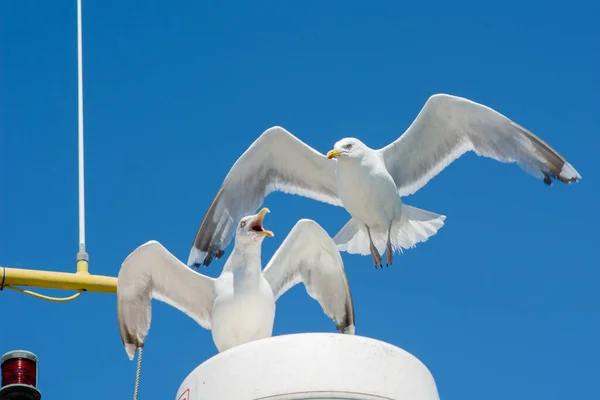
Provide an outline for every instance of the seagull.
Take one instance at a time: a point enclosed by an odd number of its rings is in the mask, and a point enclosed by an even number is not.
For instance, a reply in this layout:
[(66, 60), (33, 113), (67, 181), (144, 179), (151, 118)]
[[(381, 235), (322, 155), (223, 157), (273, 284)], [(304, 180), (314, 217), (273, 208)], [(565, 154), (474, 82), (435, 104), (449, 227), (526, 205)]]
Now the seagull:
[(158, 299), (184, 312), (204, 328), (212, 331), (212, 337), (219, 353), (244, 343), (272, 336), (275, 312), (275, 303), (280, 296), (302, 280), (309, 295), (319, 302), (325, 314), (337, 322), (337, 329), (344, 334), (355, 334), (353, 302), (341, 257), (333, 240), (316, 221), (305, 219), (299, 220), (269, 262), (261, 272), (261, 248), (264, 237), (273, 236), (272, 232), (263, 228), (263, 218), (269, 210), (264, 208), (257, 214), (242, 218), (236, 229), (235, 246), (219, 277), (215, 279), (196, 272), (181, 262), (158, 241), (150, 241), (138, 247), (124, 261), (118, 275), (117, 294), (118, 323), (121, 337), (128, 357), (132, 360), (137, 348), (142, 348), (150, 327), (151, 317), (151, 298)]
[(335, 143), (334, 148), (325, 156), (280, 127), (273, 127), (265, 131), (242, 155), (232, 167), (214, 198), (197, 231), (188, 260), (188, 266), (208, 266), (214, 258), (221, 258), (234, 233), (232, 228), (243, 215), (254, 212), (271, 192), (276, 191), (299, 195), (345, 208), (352, 217), (333, 238), (339, 250), (354, 254), (371, 255), (376, 268), (382, 267), (381, 252), (386, 252), (386, 266), (392, 264), (394, 252), (410, 248), (434, 235), (444, 224), (445, 216), (403, 204), (401, 197), (413, 194), (455, 160), (468, 151), (506, 163), (515, 163), (525, 171), (549, 185), (555, 180), (566, 184), (579, 181), (582, 177), (560, 154), (532, 133), (491, 108), (464, 98), (438, 93), (430, 97), (416, 118), (402, 136), (379, 150), (372, 149), (356, 138), (345, 138)]

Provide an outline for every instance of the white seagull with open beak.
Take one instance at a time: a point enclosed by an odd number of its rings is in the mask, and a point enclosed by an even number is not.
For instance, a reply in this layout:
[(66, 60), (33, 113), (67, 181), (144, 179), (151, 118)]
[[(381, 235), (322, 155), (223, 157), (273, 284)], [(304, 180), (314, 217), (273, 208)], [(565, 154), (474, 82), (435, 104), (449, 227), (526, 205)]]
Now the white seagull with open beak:
[(212, 336), (217, 349), (221, 352), (241, 344), (272, 336), (276, 300), (284, 293), (299, 282), (303, 282), (309, 295), (319, 302), (325, 314), (338, 323), (336, 328), (345, 334), (354, 334), (354, 311), (352, 299), (341, 257), (331, 237), (315, 221), (303, 219), (296, 224), (265, 268), (261, 272), (261, 247), (263, 239), (274, 234), (263, 228), (263, 219), (269, 209), (263, 208), (258, 214), (242, 218), (236, 229), (235, 246), (219, 277), (215, 279), (198, 273), (186, 266), (157, 241), (150, 241), (137, 248), (124, 260), (118, 276), (117, 293), (118, 323), (121, 335), (128, 357), (132, 359), (137, 348), (142, 348), (150, 327), (152, 298), (162, 301), (184, 312), (204, 328), (212, 330)]

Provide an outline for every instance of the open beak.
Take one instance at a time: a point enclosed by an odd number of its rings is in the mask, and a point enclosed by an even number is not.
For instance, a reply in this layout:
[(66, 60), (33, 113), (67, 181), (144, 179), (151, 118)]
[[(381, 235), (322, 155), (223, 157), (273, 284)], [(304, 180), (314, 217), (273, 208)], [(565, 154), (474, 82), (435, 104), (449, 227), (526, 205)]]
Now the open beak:
[(327, 154), (327, 158), (330, 159), (335, 158), (341, 154), (341, 152), (337, 150), (333, 149), (335, 150), (330, 150)]
[(273, 232), (268, 230), (264, 230), (263, 226), (263, 222), (265, 215), (269, 212), (270, 212), (268, 208), (262, 208), (257, 215), (253, 220), (251, 226), (250, 225), (250, 230), (264, 235), (267, 236), (273, 237), (274, 233)]

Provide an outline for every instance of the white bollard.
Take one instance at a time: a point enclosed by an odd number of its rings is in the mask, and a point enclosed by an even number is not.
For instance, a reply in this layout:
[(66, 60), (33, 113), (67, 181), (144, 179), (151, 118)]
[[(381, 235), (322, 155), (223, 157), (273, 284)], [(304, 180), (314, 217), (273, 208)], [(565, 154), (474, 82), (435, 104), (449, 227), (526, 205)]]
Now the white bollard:
[(322, 333), (305, 333), (278, 336), (241, 345), (212, 357), (193, 370), (183, 382), (177, 393), (176, 400), (286, 400), (315, 399), (392, 400), (439, 400), (436, 384), (429, 370), (413, 355), (391, 344), (362, 336)]

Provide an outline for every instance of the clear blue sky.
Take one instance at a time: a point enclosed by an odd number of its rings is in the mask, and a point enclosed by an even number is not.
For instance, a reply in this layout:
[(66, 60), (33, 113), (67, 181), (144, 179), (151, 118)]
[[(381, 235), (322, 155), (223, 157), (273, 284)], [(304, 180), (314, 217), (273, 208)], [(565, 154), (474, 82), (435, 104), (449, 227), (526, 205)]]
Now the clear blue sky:
[[(231, 165), (264, 129), (280, 124), (323, 153), (344, 136), (358, 136), (374, 147), (383, 146), (403, 133), (431, 94), (443, 92), (466, 97), (492, 107), (536, 133), (566, 157), (584, 177), (580, 184), (548, 187), (513, 166), (467, 155), (456, 161), (405, 203), (447, 215), (446, 225), (431, 240), (397, 257), (391, 269), (375, 270), (370, 258), (342, 253), (355, 302), (357, 333), (392, 343), (418, 356), (433, 373), (442, 399), (589, 399), (597, 391), (600, 353), (600, 263), (598, 259), (598, 115), (600, 103), (600, 35), (598, 2), (501, 2), (481, 4), (435, 1), (424, 3), (333, 1), (260, 2), (84, 0), (84, 54), (88, 252), (91, 272), (115, 276), (126, 255), (146, 240), (157, 239), (185, 262), (199, 222)], [(73, 272), (77, 247), (76, 0), (6, 1), (1, 3), (0, 164), (0, 265)], [(69, 304), (54, 304), (6, 290), (0, 293), (0, 352), (24, 347), (41, 358), (39, 385), (46, 399), (86, 399), (127, 398), (132, 395), (135, 367), (122, 348), (116, 321), (116, 296), (90, 293)], [(216, 353), (210, 334), (182, 313), (156, 301), (144, 359), (140, 398), (173, 398), (181, 382), (193, 368)], [(279, 193), (266, 198), (271, 211), (264, 224), (277, 235), (264, 241), (263, 262), (267, 261), (299, 218), (314, 218), (333, 236), (349, 217), (344, 209)], [(335, 332), (335, 327), (300, 285), (279, 299), (274, 335), (311, 331)], [(223, 266), (223, 259), (203, 271), (216, 277)]]

